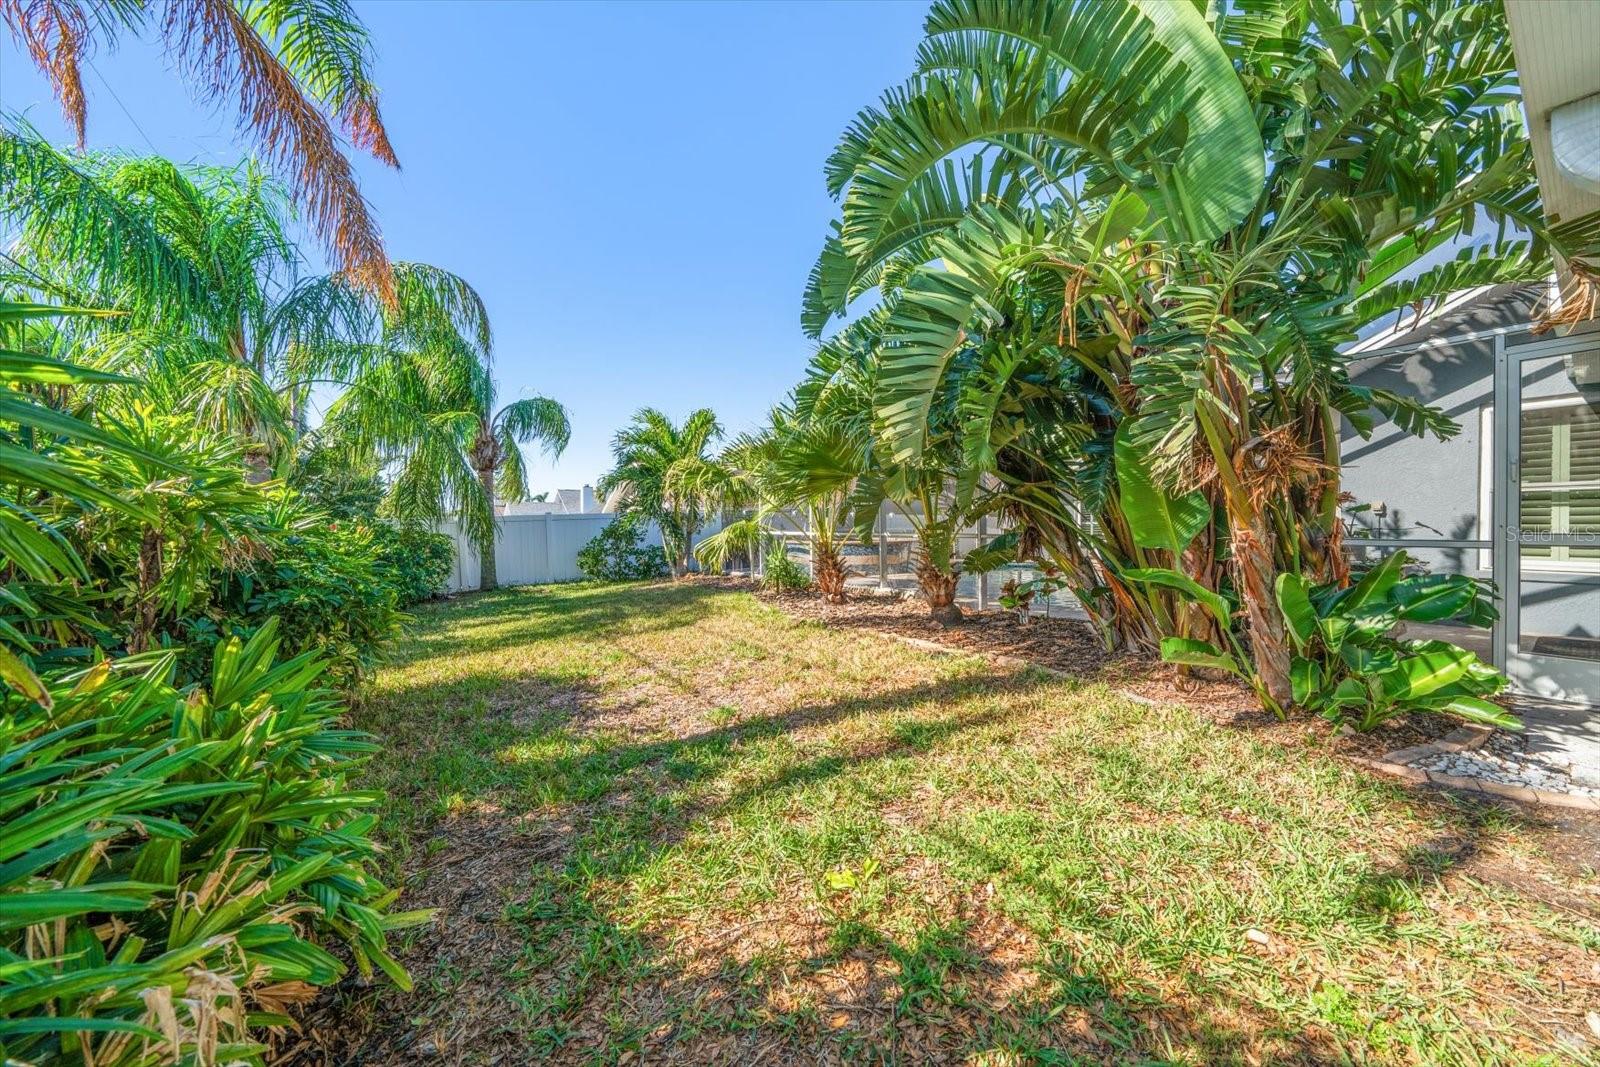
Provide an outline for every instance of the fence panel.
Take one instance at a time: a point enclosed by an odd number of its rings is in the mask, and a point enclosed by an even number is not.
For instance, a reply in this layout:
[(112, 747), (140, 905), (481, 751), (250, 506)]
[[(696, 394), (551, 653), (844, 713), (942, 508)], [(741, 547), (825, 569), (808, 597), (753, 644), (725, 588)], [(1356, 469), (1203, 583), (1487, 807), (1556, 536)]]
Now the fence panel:
[[(847, 590), (914, 595), (920, 589), (916, 574), (917, 534), (911, 518), (890, 503), (882, 506), (870, 546), (847, 537), (842, 553), (847, 572)], [(1022, 583), (1041, 576), (1041, 570), (1029, 564), (1011, 564), (986, 574), (962, 573), (957, 588), (957, 603), (970, 612), (1002, 610), (1001, 599), (1008, 582)], [(777, 515), (768, 520), (768, 528), (778, 540), (780, 548), (804, 566), (810, 567), (810, 548), (802, 515)], [(1062, 589), (1047, 597), (1036, 597), (1030, 605), (1030, 614), (1086, 620), (1089, 615), (1071, 591)], [(1003, 527), (992, 518), (958, 532), (953, 555), (956, 562), (969, 552), (992, 539)]]
[[(617, 518), (612, 514), (504, 515), (499, 521), (496, 554), (498, 581), (504, 585), (540, 584), (581, 579), (577, 564), (578, 551)], [(916, 535), (911, 519), (890, 505), (883, 510), (870, 546), (847, 537), (842, 553), (849, 576), (847, 585), (850, 590), (915, 593), (918, 587), (915, 571)], [(957, 589), (957, 602), (969, 610), (997, 610), (1005, 583), (1038, 577), (1039, 570), (1026, 564), (1013, 564), (986, 575), (964, 574)], [(475, 590), (479, 583), (479, 565), (474, 547), (452, 520), (438, 527), (455, 543), (455, 559), (448, 585), (451, 592)], [(802, 518), (778, 514), (769, 518), (768, 527), (795, 561), (809, 567), (809, 546)], [(1085, 611), (1069, 591), (1062, 590), (1047, 598), (1039, 597), (1031, 607), (1036, 614), (1085, 619)], [(956, 546), (957, 559), (998, 532), (991, 526), (960, 531)], [(644, 527), (644, 544), (661, 545), (660, 530), (652, 523)], [(697, 541), (721, 530), (721, 521), (713, 521), (695, 535)]]
[[(618, 517), (612, 513), (556, 514), (502, 516), (497, 523), (496, 560), (498, 582), (503, 585), (541, 584), (577, 580), (583, 577), (576, 562), (579, 551)], [(438, 531), (451, 538), (455, 548), (453, 567), (447, 588), (451, 592), (474, 590), (479, 587), (480, 569), (475, 547), (453, 519), (439, 524)], [(653, 522), (644, 527), (643, 544), (658, 546), (662, 543), (660, 531)], [(722, 523), (714, 520), (696, 534), (697, 541), (718, 531)]]

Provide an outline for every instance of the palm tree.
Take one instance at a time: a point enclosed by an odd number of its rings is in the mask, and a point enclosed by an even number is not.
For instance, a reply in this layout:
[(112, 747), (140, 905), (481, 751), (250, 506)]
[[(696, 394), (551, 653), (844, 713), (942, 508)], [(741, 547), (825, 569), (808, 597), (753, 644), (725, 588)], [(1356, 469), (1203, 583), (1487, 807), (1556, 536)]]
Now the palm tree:
[(667, 481), (670, 491), (695, 494), (706, 508), (719, 508), (725, 513), (750, 508), (754, 514), (730, 524), (695, 547), (719, 567), (735, 552), (751, 553), (777, 543), (770, 530), (770, 520), (780, 517), (806, 534), (813, 580), (829, 602), (843, 602), (848, 574), (842, 551), (851, 534), (851, 518), (858, 503), (855, 495), (866, 461), (867, 440), (862, 421), (848, 417), (844, 409), (830, 407), (827, 411), (792, 400), (773, 409), (764, 428), (733, 441), (714, 461), (686, 463), (674, 469)]
[(714, 506), (708, 484), (714, 480), (715, 464), (708, 450), (724, 433), (711, 409), (697, 409), (678, 425), (658, 409), (646, 408), (637, 411), (629, 425), (615, 435), (612, 446), (614, 467), (596, 486), (608, 510), (632, 510), (659, 524), (665, 550), (675, 577), (689, 573), (692, 542)]
[(961, 395), (959, 388), (947, 388), (930, 410), (930, 431), (923, 447), (914, 460), (898, 461), (874, 432), (874, 401), (881, 362), (882, 330), (888, 315), (886, 307), (863, 316), (820, 345), (808, 367), (806, 377), (794, 391), (792, 405), (796, 419), (814, 426), (829, 426), (838, 431), (841, 448), (830, 450), (836, 458), (851, 457), (858, 465), (848, 476), (848, 503), (855, 536), (870, 543), (882, 507), (892, 503), (909, 523), (916, 537), (915, 569), (918, 585), (934, 619), (947, 625), (959, 622), (963, 613), (955, 601), (963, 563), (955, 554), (960, 532), (996, 508), (997, 500), (977, 476), (982, 465), (963, 465), (960, 409), (953, 401)]
[(335, 124), (351, 144), (390, 166), (399, 167), (381, 117), (372, 76), (373, 54), (367, 33), (348, 0), (261, 3), (244, 0), (0, 0), (0, 18), (52, 85), (82, 150), (88, 112), (81, 71), (98, 44), (115, 45), (118, 34), (159, 34), (170, 61), (208, 104), (235, 102), (239, 126), (248, 131), (265, 161), (290, 184), (294, 200), (302, 205), (340, 272), (390, 305), (395, 297), (389, 265), (377, 224), (360, 190)]
[(857, 483), (865, 464), (866, 438), (859, 425), (846, 419), (806, 416), (782, 405), (772, 413), (769, 429), (758, 439), (752, 464), (760, 494), (771, 510), (784, 513), (806, 529), (813, 578), (824, 597), (835, 604), (844, 602), (848, 571), (842, 552), (851, 534)]
[(527, 497), (526, 467), (520, 445), (538, 443), (552, 456), (559, 455), (570, 439), (569, 418), (560, 403), (537, 395), (497, 407), (491, 348), (458, 334), (409, 337), (416, 347), (391, 349), (387, 357), (359, 375), (329, 409), (321, 434), (327, 441), (362, 460), (376, 459), (391, 470), (386, 508), (399, 518), (436, 522), (454, 512), (475, 545), (480, 564), (480, 591), (494, 590), (498, 584), (495, 555), (496, 501), (515, 502)]
[[(1338, 346), (1364, 321), (1467, 285), (1541, 277), (1558, 251), (1582, 280), (1600, 259), (1600, 215), (1546, 224), (1516, 94), (1517, 78), (1501, 5), (1409, 2), (1349, 7), (1294, 2), (1244, 10), (1129, 0), (1016, 4), (936, 0), (914, 76), (850, 126), (826, 169), (843, 211), (808, 284), (802, 321), (814, 334), (858, 294), (877, 286), (887, 307), (876, 408), (896, 460), (913, 461), (929, 441), (932, 408), (954, 374), (964, 376), (973, 457), (1018, 474), (1008, 491), (1028, 538), (1099, 555), (1109, 613), (1143, 610), (1128, 580), (1149, 551), (1173, 563), (1202, 548), (1190, 577), (1216, 589), (1225, 541), (1264, 693), (1280, 707), (1290, 703), (1289, 653), (1273, 594), (1276, 574), (1302, 570), (1318, 582), (1343, 578), (1337, 523), (1339, 417), (1365, 427), (1380, 413), (1408, 432), (1452, 432), (1443, 414), (1352, 386)], [(1029, 420), (1054, 381), (1083, 380), (1101, 400), (1082, 428), (1072, 405), (1057, 419)], [(1500, 236), (1428, 271), (1401, 273), (1487, 217)], [(1152, 471), (1149, 517), (1137, 523), (1121, 502), (1122, 473)], [(1141, 628), (1160, 636), (1179, 632), (1183, 617), (1150, 606)], [(1099, 511), (1121, 529), (1071, 517)], [(1119, 435), (1129, 463), (1108, 463)]]
[(0, 280), (64, 295), (76, 303), (119, 309), (122, 315), (90, 319), (60, 334), (72, 354), (82, 361), (144, 378), (148, 396), (164, 408), (195, 410), (203, 428), (232, 434), (255, 447), (258, 465), (288, 455), (288, 445), (306, 422), (305, 395), (310, 379), (349, 378), (382, 353), (383, 338), (453, 327), (484, 341), (488, 319), (475, 293), (455, 275), (423, 264), (399, 263), (392, 268), (395, 303), (386, 307), (341, 274), (304, 276), (291, 232), (292, 204), (287, 191), (250, 162), (231, 168), (176, 165), (163, 159), (108, 154), (70, 159), (33, 135), (0, 129), (0, 219), (15, 225), (19, 236), (11, 254), (21, 267)]

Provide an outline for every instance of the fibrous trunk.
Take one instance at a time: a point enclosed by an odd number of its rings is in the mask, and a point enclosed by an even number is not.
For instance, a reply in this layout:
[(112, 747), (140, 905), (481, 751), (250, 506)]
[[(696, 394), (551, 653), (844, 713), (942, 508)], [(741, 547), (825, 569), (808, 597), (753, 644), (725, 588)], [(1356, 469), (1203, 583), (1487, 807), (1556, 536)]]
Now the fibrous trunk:
[(947, 570), (942, 570), (923, 552), (919, 552), (916, 564), (916, 573), (920, 589), (928, 603), (931, 617), (939, 622), (948, 625), (958, 623), (963, 619), (962, 609), (955, 602), (959, 576)]
[(162, 553), (163, 539), (158, 531), (146, 528), (141, 539), (138, 563), (138, 599), (128, 645), (130, 653), (146, 652), (151, 646), (157, 623), (157, 609), (155, 588), (162, 576)]
[(830, 540), (813, 539), (811, 543), (811, 553), (814, 580), (825, 599), (831, 603), (843, 603), (845, 599), (845, 585), (847, 574), (844, 562), (836, 544)]
[(1241, 596), (1247, 615), (1251, 648), (1261, 688), (1280, 710), (1291, 706), (1290, 654), (1282, 615), (1276, 602), (1275, 585), (1277, 571), (1271, 536), (1260, 524), (1241, 525), (1236, 519), (1231, 525), (1231, 544)]

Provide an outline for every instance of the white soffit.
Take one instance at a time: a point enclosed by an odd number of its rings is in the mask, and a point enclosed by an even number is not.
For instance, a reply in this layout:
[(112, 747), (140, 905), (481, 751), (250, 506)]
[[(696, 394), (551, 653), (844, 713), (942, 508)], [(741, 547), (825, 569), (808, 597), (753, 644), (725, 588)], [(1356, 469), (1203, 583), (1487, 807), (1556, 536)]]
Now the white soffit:
[(1541, 193), (1547, 216), (1565, 220), (1600, 209), (1600, 0), (1505, 0)]

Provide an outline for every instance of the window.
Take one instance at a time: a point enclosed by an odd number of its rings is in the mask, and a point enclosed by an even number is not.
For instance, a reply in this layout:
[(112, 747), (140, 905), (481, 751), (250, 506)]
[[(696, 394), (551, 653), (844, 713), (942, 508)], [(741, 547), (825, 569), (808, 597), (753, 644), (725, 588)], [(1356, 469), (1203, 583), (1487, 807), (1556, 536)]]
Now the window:
[[(1543, 406), (1525, 405), (1522, 415), (1521, 442), (1520, 512), (1519, 523), (1524, 532), (1560, 534), (1590, 533), (1600, 535), (1600, 409), (1579, 397)], [(1600, 569), (1600, 546), (1541, 546), (1523, 545), (1522, 558), (1531, 563), (1542, 561), (1554, 565), (1580, 564), (1582, 569)]]
[[(1519, 496), (1513, 521), (1526, 534), (1600, 534), (1600, 398), (1566, 397), (1525, 401), (1521, 415)], [(1523, 543), (1521, 550), (1522, 569), (1600, 572), (1600, 545), (1539, 545)], [(1488, 484), (1490, 475), (1492, 410), (1484, 409), (1485, 454), (1482, 497), (1487, 518)]]

